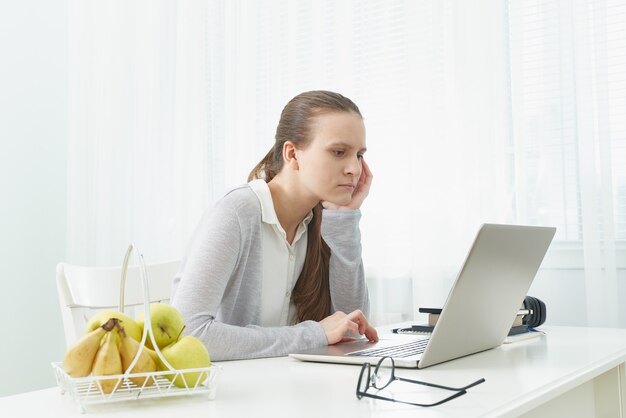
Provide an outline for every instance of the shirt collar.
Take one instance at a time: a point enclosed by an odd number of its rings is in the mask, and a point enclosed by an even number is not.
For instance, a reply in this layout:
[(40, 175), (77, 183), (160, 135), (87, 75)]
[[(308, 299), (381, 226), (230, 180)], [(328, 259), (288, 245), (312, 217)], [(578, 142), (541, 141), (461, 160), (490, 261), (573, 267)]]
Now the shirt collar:
[[(256, 195), (261, 205), (262, 219), (263, 222), (269, 224), (280, 225), (275, 210), (270, 190), (264, 179), (255, 179), (249, 183), (249, 186)], [(301, 225), (307, 226), (310, 222), (313, 216), (313, 212), (311, 210), (308, 215), (304, 219)]]

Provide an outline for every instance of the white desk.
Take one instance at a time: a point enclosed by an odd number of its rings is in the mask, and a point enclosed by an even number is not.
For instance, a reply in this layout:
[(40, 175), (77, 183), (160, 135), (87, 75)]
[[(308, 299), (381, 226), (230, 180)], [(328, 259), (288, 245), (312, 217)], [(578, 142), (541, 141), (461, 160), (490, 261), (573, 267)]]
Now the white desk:
[(399, 369), (398, 375), (449, 385), (463, 385), (483, 376), (486, 382), (471, 389), (466, 395), (434, 408), (422, 408), (369, 399), (356, 400), (355, 391), (360, 366), (305, 363), (287, 357), (219, 363), (223, 368), (219, 381), (216, 400), (210, 402), (203, 396), (151, 399), (88, 406), (86, 415), (79, 414), (77, 406), (67, 395), (60, 395), (58, 388), (53, 388), (0, 398), (0, 413), (3, 417), (32, 416), (58, 417), (131, 416), (138, 418), (229, 417), (402, 417), (406, 416), (435, 417), (513, 416), (560, 417), (626, 416), (626, 390), (624, 366), (626, 359), (626, 330), (550, 327), (543, 327), (548, 336), (508, 345), (422, 370)]

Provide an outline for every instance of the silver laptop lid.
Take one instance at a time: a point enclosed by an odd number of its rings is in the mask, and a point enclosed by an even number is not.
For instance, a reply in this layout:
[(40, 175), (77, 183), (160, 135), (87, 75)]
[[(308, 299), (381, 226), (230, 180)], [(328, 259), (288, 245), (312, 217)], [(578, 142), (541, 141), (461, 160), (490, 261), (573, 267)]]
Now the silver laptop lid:
[(484, 224), (480, 229), (452, 288), (432, 334), (429, 343), (418, 364), (421, 368), (499, 346), (503, 342), (540, 266), (557, 228), (512, 225)]

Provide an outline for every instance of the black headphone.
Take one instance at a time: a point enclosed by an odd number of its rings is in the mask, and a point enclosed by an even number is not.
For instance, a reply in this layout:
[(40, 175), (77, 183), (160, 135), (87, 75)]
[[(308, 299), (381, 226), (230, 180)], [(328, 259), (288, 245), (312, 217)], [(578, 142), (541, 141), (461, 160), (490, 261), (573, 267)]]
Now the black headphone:
[(546, 318), (546, 304), (537, 298), (530, 296), (526, 296), (523, 303), (523, 309), (527, 309), (533, 311), (523, 317), (523, 323), (530, 327), (537, 327), (541, 325), (545, 322)]

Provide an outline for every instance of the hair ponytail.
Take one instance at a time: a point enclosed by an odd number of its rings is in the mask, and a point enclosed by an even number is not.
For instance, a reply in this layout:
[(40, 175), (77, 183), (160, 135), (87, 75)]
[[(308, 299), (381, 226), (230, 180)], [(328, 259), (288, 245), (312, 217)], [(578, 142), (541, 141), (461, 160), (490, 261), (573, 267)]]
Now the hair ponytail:
[(263, 179), (267, 182), (271, 181), (271, 179), (278, 173), (274, 167), (275, 155), (275, 151), (273, 147), (258, 164), (253, 168), (249, 174), (247, 182), (249, 182), (255, 179)]
[(292, 300), (296, 308), (296, 318), (298, 322), (309, 320), (320, 321), (331, 314), (331, 300), (329, 278), (329, 269), (330, 249), (321, 236), (322, 206), (319, 202), (313, 210), (313, 218), (308, 226), (307, 253), (302, 271), (292, 292)]

